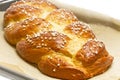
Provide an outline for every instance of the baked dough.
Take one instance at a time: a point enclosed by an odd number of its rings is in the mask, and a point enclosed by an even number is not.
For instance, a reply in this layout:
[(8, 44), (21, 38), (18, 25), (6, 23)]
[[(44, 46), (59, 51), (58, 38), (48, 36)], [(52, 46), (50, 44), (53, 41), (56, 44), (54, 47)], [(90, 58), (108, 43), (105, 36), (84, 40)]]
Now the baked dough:
[(63, 79), (74, 80), (84, 80), (90, 78), (94, 76), (102, 73), (107, 70), (112, 63), (113, 59), (113, 57), (109, 55), (107, 51), (103, 42), (97, 40), (94, 34), (90, 28), (90, 26), (78, 20), (78, 18), (71, 11), (64, 9), (57, 8), (55, 5), (45, 0), (21, 0), (11, 4), (11, 5), (6, 11), (4, 15), (4, 27), (5, 37), (8, 42), (12, 45), (16, 46), (16, 49), (19, 55), (25, 60), (31, 63), (37, 64), (40, 71), (45, 74), (54, 77)]

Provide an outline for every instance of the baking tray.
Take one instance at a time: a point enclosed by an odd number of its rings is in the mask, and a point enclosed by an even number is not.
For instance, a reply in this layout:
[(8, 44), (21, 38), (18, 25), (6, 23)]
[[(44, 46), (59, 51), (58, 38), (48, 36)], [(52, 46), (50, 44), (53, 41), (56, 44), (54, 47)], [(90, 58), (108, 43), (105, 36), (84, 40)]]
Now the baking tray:
[(12, 3), (18, 0), (0, 0), (0, 11), (3, 11), (7, 9), (10, 5)]
[[(50, 0), (51, 2), (55, 4), (59, 7), (68, 9), (74, 12), (81, 21), (85, 22), (91, 26), (91, 28), (95, 34), (98, 39), (99, 40), (104, 42), (106, 46), (106, 48), (110, 54), (111, 55), (114, 57), (114, 60), (111, 67), (104, 73), (100, 75), (94, 77), (88, 80), (120, 80), (120, 46), (120, 21), (116, 19), (110, 17), (93, 11), (88, 10), (75, 6), (69, 5), (65, 3), (62, 3), (56, 0)], [(11, 80), (13, 78), (17, 80), (52, 80), (58, 80), (58, 79), (50, 77), (47, 76), (41, 73), (37, 68), (21, 59), (17, 53), (14, 47), (13, 47), (6, 42), (4, 38), (3, 25), (2, 27), (3, 21), (3, 19), (4, 11), (0, 11), (0, 68), (1, 72), (2, 72), (6, 74), (12, 75), (12, 76)]]

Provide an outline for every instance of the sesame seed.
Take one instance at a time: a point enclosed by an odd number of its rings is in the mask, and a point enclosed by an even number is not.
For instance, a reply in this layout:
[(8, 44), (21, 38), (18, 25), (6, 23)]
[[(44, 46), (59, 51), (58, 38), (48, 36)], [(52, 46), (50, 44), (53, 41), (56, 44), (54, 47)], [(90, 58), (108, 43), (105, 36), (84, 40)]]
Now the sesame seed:
[(57, 66), (58, 67), (61, 65), (58, 63)]
[(37, 48), (41, 48), (41, 46), (39, 45), (37, 46), (35, 47)]
[(74, 77), (77, 75), (73, 74), (71, 75)]
[(53, 39), (51, 38), (53, 37), (49, 37), (49, 40)]
[(46, 37), (44, 37), (44, 39), (49, 39)]
[(53, 40), (57, 39), (55, 38), (57, 37), (53, 37)]
[(102, 48), (103, 46), (103, 44), (99, 44), (99, 47)]
[(52, 57), (50, 56), (48, 56), (48, 59), (52, 59)]
[(43, 38), (41, 41), (44, 42)]
[(94, 45), (92, 46), (95, 48), (98, 46)]
[(52, 48), (48, 47), (49, 50), (52, 50), (50, 49)]
[(44, 46), (46, 44), (43, 43), (40, 45)]
[(45, 48), (47, 45), (48, 44), (44, 44)]
[(98, 54), (98, 51), (96, 50), (93, 52), (96, 54)]
[(51, 71), (55, 72), (57, 70), (55, 68)]
[(59, 46), (62, 48), (64, 48), (64, 44), (63, 44)]
[(40, 39), (43, 39), (43, 36), (41, 36)]

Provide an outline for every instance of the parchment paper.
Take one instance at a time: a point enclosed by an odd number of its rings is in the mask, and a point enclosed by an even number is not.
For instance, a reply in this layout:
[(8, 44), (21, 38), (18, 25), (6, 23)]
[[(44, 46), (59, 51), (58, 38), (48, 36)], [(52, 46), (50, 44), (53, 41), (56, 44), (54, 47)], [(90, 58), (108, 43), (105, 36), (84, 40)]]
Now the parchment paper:
[[(113, 18), (105, 17), (101, 19), (95, 17), (97, 16), (100, 17), (100, 14), (94, 13), (96, 16), (92, 16), (94, 17), (92, 18), (97, 20), (89, 20), (93, 17), (88, 18), (89, 17), (88, 15), (87, 19), (84, 17), (85, 18), (84, 20), (82, 19), (80, 20), (86, 21), (91, 27), (91, 28), (95, 34), (98, 39), (99, 40), (104, 42), (109, 53), (111, 55), (115, 58), (114, 59), (112, 66), (104, 73), (100, 75), (94, 77), (88, 80), (120, 80), (120, 46), (119, 48), (120, 44), (120, 33), (119, 28), (117, 28), (115, 27), (120, 27), (119, 25), (113, 24), (118, 22), (120, 21), (114, 20), (110, 21), (108, 20)], [(59, 79), (52, 78), (45, 75), (40, 72), (37, 68), (30, 64), (26, 62), (17, 55), (17, 53), (15, 49), (15, 48), (8, 44), (4, 38), (3, 25), (2, 27), (3, 21), (3, 16), (4, 12), (0, 12), (0, 66), (4, 67), (8, 69), (12, 70), (17, 73), (24, 75), (26, 75), (38, 80), (57, 80)], [(106, 26), (106, 22), (107, 20), (108, 24)], [(81, 14), (80, 15), (78, 14), (80, 18)], [(87, 14), (83, 15), (85, 16)], [(82, 14), (84, 13), (83, 11)], [(93, 21), (98, 21), (96, 22)]]

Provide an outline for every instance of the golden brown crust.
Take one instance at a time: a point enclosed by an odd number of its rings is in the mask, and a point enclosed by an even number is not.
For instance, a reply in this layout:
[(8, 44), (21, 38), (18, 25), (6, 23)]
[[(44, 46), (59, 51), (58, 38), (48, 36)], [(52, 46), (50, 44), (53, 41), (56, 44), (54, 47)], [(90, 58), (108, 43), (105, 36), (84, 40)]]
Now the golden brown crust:
[(49, 14), (46, 18), (46, 20), (52, 23), (62, 26), (66, 26), (70, 24), (75, 21), (78, 21), (77, 17), (70, 11), (69, 11), (65, 9), (58, 9), (56, 10), (55, 10)]
[[(59, 32), (53, 31), (47, 31), (37, 34), (37, 36), (35, 35), (31, 35), (27, 36), (26, 40), (23, 40), (17, 43), (17, 49), (20, 55), (24, 58), (26, 58), (27, 61), (33, 62), (35, 61), (35, 62), (39, 60), (35, 60), (33, 59), (37, 59), (36, 57), (37, 55), (37, 57), (39, 56), (40, 57), (49, 53), (52, 51), (60, 52), (64, 52), (62, 53), (66, 55), (71, 55), (63, 48), (68, 44), (66, 43), (70, 40), (69, 39), (66, 35), (58, 33)], [(36, 53), (36, 56), (34, 56), (35, 55)], [(32, 57), (29, 57), (30, 56)]]
[(67, 57), (63, 55), (55, 54), (49, 54), (51, 55), (43, 56), (38, 64), (39, 69), (44, 73), (50, 76), (54, 77), (63, 78), (61, 79), (76, 80), (81, 80), (86, 79), (90, 76), (89, 75), (85, 70), (84, 68), (80, 68), (80, 69), (76, 66), (74, 65), (71, 59), (72, 58)]
[(52, 25), (48, 22), (43, 19), (39, 18), (31, 18), (27, 19), (23, 21), (16, 23), (13, 24), (8, 26), (4, 29), (5, 31), (5, 36), (8, 42), (9, 41), (12, 45), (16, 45), (16, 43), (22, 39), (25, 39), (27, 35), (31, 35), (36, 34), (42, 31), (50, 30), (52, 27)]
[(8, 8), (8, 9), (5, 14), (4, 17), (5, 15), (4, 20), (4, 25), (6, 26), (13, 23), (17, 22), (21, 20), (23, 20), (27, 18), (30, 18), (31, 16), (38, 17), (42, 14), (41, 10), (32, 6), (26, 5), (20, 5), (16, 6)]
[(27, 18), (35, 17), (39, 18), (37, 17), (42, 18), (46, 18), (44, 17), (48, 15), (46, 14), (48, 14), (56, 9), (57, 9), (57, 7), (49, 2), (48, 2), (44, 0), (20, 0), (20, 1), (13, 3), (6, 11), (4, 17), (4, 25), (5, 27), (10, 24), (17, 22), (20, 22), (18, 21), (23, 20)]
[(79, 21), (76, 21), (71, 24), (67, 26), (66, 27), (64, 30), (72, 34), (77, 35), (77, 37), (89, 38), (94, 39), (95, 37), (94, 33), (92, 31), (89, 26), (89, 25), (86, 24)]
[(98, 41), (92, 40), (89, 41), (85, 44), (83, 46), (78, 52), (76, 55), (76, 58), (81, 61), (82, 61), (83, 65), (87, 66), (94, 63), (96, 60), (102, 57), (104, 57), (108, 56), (108, 53), (105, 49), (105, 47), (103, 43)]
[(5, 30), (4, 28), (5, 33), (5, 37), (10, 44), (16, 45), (16, 49), (19, 55), (25, 60), (29, 62), (37, 64), (41, 72), (47, 75), (58, 78), (72, 80), (85, 80), (94, 76), (102, 73), (108, 69), (108, 68), (111, 64), (113, 60), (113, 57), (109, 55), (109, 54), (106, 49), (104, 43), (96, 40), (96, 38), (94, 34), (88, 25), (78, 20), (76, 16), (70, 11), (63, 9), (57, 9), (57, 7), (51, 3), (45, 0), (22, 0), (14, 3), (6, 10), (4, 17), (4, 22)]
[(86, 68), (89, 73), (91, 76), (92, 77), (96, 75), (100, 74), (106, 71), (110, 66), (113, 60), (113, 57), (109, 55), (110, 56), (103, 57), (95, 61), (91, 66), (87, 67)]

